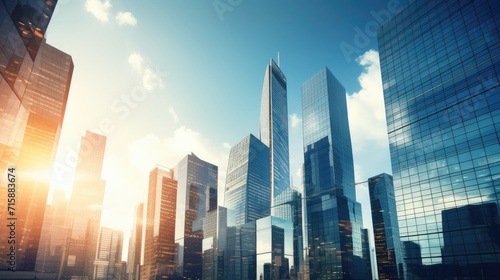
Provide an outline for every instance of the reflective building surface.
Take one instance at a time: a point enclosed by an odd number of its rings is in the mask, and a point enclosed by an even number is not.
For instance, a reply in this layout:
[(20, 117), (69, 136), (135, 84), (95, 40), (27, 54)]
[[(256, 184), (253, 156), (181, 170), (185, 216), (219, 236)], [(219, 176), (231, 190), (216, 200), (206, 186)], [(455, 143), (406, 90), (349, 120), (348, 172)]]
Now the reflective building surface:
[[(7, 167), (15, 167), (21, 179), (18, 183), (26, 187), (17, 189), (16, 221), (17, 257), (16, 270), (34, 270), (49, 187), (49, 178), (58, 142), (66, 105), (73, 68), (71, 56), (45, 43), (44, 35), (56, 5), (57, 1), (5, 1), (0, 1), (0, 175), (0, 199), (7, 202)], [(0, 257), (0, 271), (8, 268), (4, 253)], [(5, 227), (0, 227), (0, 237), (6, 239), (8, 235)], [(8, 208), (1, 207), (0, 216), (5, 217)], [(7, 243), (0, 245), (0, 250), (7, 252)]]
[[(144, 263), (141, 269), (141, 275), (140, 279), (153, 280), (165, 278), (174, 274), (176, 255), (175, 233), (177, 190), (177, 182), (174, 178), (174, 170), (158, 166), (150, 172), (149, 182), (148, 197), (146, 212), (146, 221), (144, 253)], [(140, 250), (135, 258), (139, 257), (139, 260), (134, 263), (140, 262)], [(138, 228), (136, 234), (142, 234), (138, 231), (143, 230)], [(136, 237), (136, 242), (140, 242)], [(136, 244), (136, 248), (140, 247)], [(138, 212), (138, 215), (142, 213)]]
[(266, 69), (263, 86), (262, 95), (260, 117), (260, 140), (269, 147), (270, 152), (271, 197), (274, 199), (282, 192), (290, 187), (289, 154), (287, 94), (286, 78), (277, 64), (271, 59), (269, 64)]
[(310, 279), (362, 279), (369, 277), (366, 262), (363, 258), (361, 231), (362, 230), (361, 205), (355, 201), (354, 171), (351, 142), (348, 121), (345, 89), (327, 68), (325, 67), (302, 84), (302, 92), (304, 152), (304, 164), (303, 168), (307, 218), (308, 256), (310, 275)]
[(270, 164), (269, 159), (269, 148), (254, 136), (250, 134), (232, 148), (230, 152), (226, 179), (225, 194), (225, 200), (224, 204), (226, 208), (231, 209), (234, 213), (234, 225), (239, 226), (266, 216), (270, 215), (271, 195), (269, 186), (270, 178), (269, 168)]
[(405, 245), (405, 279), (497, 279), (500, 256), (497, 239), (492, 237), (498, 230), (498, 222), (493, 217), (497, 215), (500, 198), (500, 95), (498, 79), (500, 70), (499, 1), (413, 1), (399, 13), (380, 27), (378, 31), (378, 40), (396, 200), (401, 239)]
[[(136, 207), (134, 223), (131, 234), (129, 242), (127, 264), (127, 272), (129, 280), (140, 280), (141, 262), (141, 257), (143, 250), (143, 239), (144, 217), (144, 203), (139, 203)], [(176, 195), (173, 196), (176, 197)]]
[(379, 279), (399, 279), (399, 268), (403, 263), (399, 233), (395, 199), (394, 194), (393, 177), (384, 173), (368, 179), (372, 218), (375, 242), (378, 273)]
[(217, 185), (218, 167), (212, 164), (202, 160), (192, 153), (188, 155), (178, 163), (175, 169), (175, 175), (178, 182), (175, 229), (175, 241), (177, 244), (177, 252), (176, 269), (179, 274), (186, 278), (197, 279), (202, 279), (202, 266), (203, 220), (208, 212), (217, 208)]
[(92, 277), (94, 274), (94, 263), (98, 243), (100, 226), (106, 183), (101, 177), (106, 143), (106, 137), (92, 132), (87, 131), (81, 141), (72, 192), (68, 211), (70, 219), (70, 232), (67, 241), (66, 250), (63, 256), (63, 262), (62, 271), (60, 274), (61, 279), (68, 279), (82, 277)]
[(290, 270), (294, 265), (293, 229), (293, 223), (276, 217), (269, 216), (256, 221), (256, 271), (257, 278), (253, 279), (264, 279), (268, 280), (281, 279), (290, 279)]

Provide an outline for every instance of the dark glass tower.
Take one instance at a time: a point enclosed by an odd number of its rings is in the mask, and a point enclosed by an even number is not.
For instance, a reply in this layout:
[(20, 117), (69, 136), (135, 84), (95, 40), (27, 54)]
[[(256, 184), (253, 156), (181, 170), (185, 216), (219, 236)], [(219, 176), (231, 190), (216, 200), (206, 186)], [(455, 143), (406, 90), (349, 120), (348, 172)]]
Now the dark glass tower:
[(400, 242), (395, 199), (394, 194), (394, 189), (392, 176), (384, 173), (368, 179), (372, 218), (375, 241), (377, 264), (379, 279), (399, 279), (400, 272), (398, 270), (403, 261)]
[(304, 147), (304, 181), (307, 217), (308, 242), (310, 279), (362, 279), (366, 274), (366, 263), (363, 257), (361, 234), (362, 225), (361, 212), (361, 205), (355, 201), (354, 171), (352, 151), (348, 121), (345, 89), (327, 68), (325, 67), (302, 84), (303, 127)]
[(266, 69), (263, 86), (262, 95), (260, 117), (260, 140), (270, 148), (270, 182), (272, 203), (274, 204), (274, 199), (284, 191), (290, 187), (289, 154), (288, 122), (287, 93), (286, 78), (277, 64), (271, 59), (269, 64)]
[(418, 248), (420, 253), (405, 256), (405, 279), (497, 279), (500, 261), (500, 250), (494, 238), (484, 238), (484, 232), (495, 234), (500, 226), (498, 221), (484, 219), (483, 211), (498, 213), (491, 209), (492, 205), (498, 209), (500, 197), (500, 95), (498, 78), (500, 73), (500, 1), (413, 1), (378, 29), (378, 40), (395, 192), (401, 239), (406, 244), (412, 244), (405, 252), (416, 251), (411, 247)]
[[(177, 188), (177, 182), (174, 178), (174, 170), (158, 166), (150, 172), (149, 183), (145, 231), (144, 264), (141, 268), (141, 272), (140, 279), (153, 280), (164, 278), (174, 274), (176, 254), (175, 234), (176, 214)], [(140, 250), (138, 255), (140, 263)]]
[(202, 279), (203, 233), (203, 220), (209, 211), (217, 209), (217, 185), (218, 167), (212, 164), (202, 160), (193, 154), (189, 154), (176, 165), (175, 172), (178, 183), (177, 194), (177, 198), (175, 234), (175, 238), (177, 245), (177, 270), (183, 277), (194, 279)]

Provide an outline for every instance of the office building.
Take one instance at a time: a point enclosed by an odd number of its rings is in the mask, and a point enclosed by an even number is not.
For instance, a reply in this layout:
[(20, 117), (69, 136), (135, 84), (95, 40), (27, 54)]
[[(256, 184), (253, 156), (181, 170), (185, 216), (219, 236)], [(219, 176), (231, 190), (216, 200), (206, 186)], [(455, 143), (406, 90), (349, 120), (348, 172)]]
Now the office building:
[(304, 182), (307, 218), (308, 255), (310, 279), (362, 279), (366, 274), (366, 263), (363, 257), (361, 234), (362, 225), (361, 212), (361, 205), (355, 201), (354, 170), (346, 103), (346, 91), (329, 70), (325, 67), (302, 84), (302, 101), (304, 149)]
[(270, 148), (270, 176), (271, 198), (274, 200), (277, 196), (290, 187), (289, 154), (288, 117), (286, 78), (277, 64), (271, 59), (269, 64), (266, 69), (263, 86), (261, 103), (260, 120), (260, 140)]
[[(175, 233), (176, 217), (177, 195), (178, 190), (177, 186), (177, 182), (174, 178), (174, 170), (156, 166), (150, 173), (149, 181), (148, 198), (146, 212), (146, 223), (144, 253), (144, 264), (141, 269), (140, 279), (145, 280), (155, 280), (164, 278), (174, 274), (176, 255)], [(136, 256), (141, 254), (136, 252)], [(138, 246), (136, 245), (136, 251)]]
[[(475, 211), (485, 205), (499, 204), (500, 144), (500, 92), (498, 88), (500, 57), (500, 41), (498, 19), (499, 1), (411, 1), (405, 8), (378, 28), (378, 42), (396, 201), (401, 241), (412, 242), (420, 248), (422, 266), (415, 266), (416, 259), (407, 259), (405, 270), (405, 279), (450, 279), (454, 278), (481, 279), (497, 279), (500, 260), (500, 252), (495, 248), (494, 239), (484, 239), (484, 231), (496, 231), (497, 224), (484, 222), (480, 231), (472, 231), (467, 217), (482, 217), (482, 215), (464, 215), (456, 219), (462, 226), (446, 226), (444, 218), (452, 218), (449, 210), (468, 206), (457, 211)], [(491, 248), (491, 250), (464, 250), (471, 247), (480, 248)], [(455, 242), (461, 237), (467, 245)], [(446, 260), (461, 260), (451, 264)]]
[[(73, 64), (70, 56), (45, 43), (44, 35), (57, 1), (1, 1), (0, 6), (0, 171), (0, 199), (7, 202), (7, 168), (15, 166), (19, 184), (26, 186), (16, 190), (17, 197), (22, 197), (16, 205), (16, 238), (19, 242), (16, 247), (16, 270), (34, 271), (49, 186), (49, 178), (58, 142), (66, 105), (73, 68)], [(6, 257), (4, 253), (0, 257), (0, 269), (7, 269)], [(7, 228), (0, 228), (0, 236), (8, 236)], [(7, 244), (0, 244), (0, 250), (7, 251)], [(0, 216), (5, 216), (7, 209), (1, 208)]]
[(270, 214), (271, 198), (269, 186), (270, 178), (269, 168), (270, 164), (269, 159), (269, 148), (254, 136), (250, 134), (239, 143), (230, 149), (225, 189), (225, 199), (224, 206), (234, 211), (234, 225), (239, 226), (244, 224), (264, 217)]
[(392, 176), (384, 173), (368, 179), (371, 208), (373, 228), (374, 232), (376, 254), (378, 273), (378, 279), (399, 279), (400, 275), (398, 268), (403, 262), (401, 248), (401, 243), (399, 237), (399, 232), (393, 182)]
[[(129, 242), (127, 264), (127, 273), (129, 277), (128, 280), (140, 280), (141, 260), (143, 248), (143, 240), (144, 218), (144, 205), (145, 204), (141, 203), (136, 206), (134, 224), (130, 238)], [(176, 195), (173, 196), (176, 197)]]
[(279, 279), (290, 279), (290, 269), (294, 266), (293, 227), (293, 223), (289, 221), (271, 216), (269, 216), (256, 221), (256, 244), (259, 244), (256, 248), (256, 272), (257, 278), (252, 279), (264, 279), (268, 280)]
[(209, 211), (217, 209), (217, 185), (218, 167), (199, 158), (195, 154), (191, 153), (182, 159), (177, 165), (175, 169), (175, 175), (178, 182), (175, 228), (175, 241), (177, 244), (177, 254), (176, 269), (179, 274), (185, 278), (198, 279), (202, 279), (203, 233), (203, 220)]
[(67, 237), (69, 232), (70, 226), (67, 213), (69, 202), (65, 197), (65, 192), (62, 190), (55, 190), (53, 194), (52, 204), (46, 206), (43, 225), (39, 244), (35, 270), (38, 273), (53, 273), (55, 276), (59, 271), (63, 258), (63, 254), (66, 244)]
[(123, 232), (111, 229), (112, 228), (101, 228), (100, 232), (96, 257), (94, 263), (94, 275), (92, 279), (97, 280), (121, 280), (122, 272), (122, 261), (121, 261), (123, 245)]
[(94, 262), (99, 238), (99, 234), (104, 197), (106, 182), (101, 178), (106, 142), (106, 137), (86, 130), (86, 133), (81, 140), (74, 181), (68, 212), (71, 227), (67, 241), (66, 250), (64, 254), (62, 270), (60, 274), (61, 279), (68, 279), (82, 277), (87, 277), (91, 278), (94, 274)]

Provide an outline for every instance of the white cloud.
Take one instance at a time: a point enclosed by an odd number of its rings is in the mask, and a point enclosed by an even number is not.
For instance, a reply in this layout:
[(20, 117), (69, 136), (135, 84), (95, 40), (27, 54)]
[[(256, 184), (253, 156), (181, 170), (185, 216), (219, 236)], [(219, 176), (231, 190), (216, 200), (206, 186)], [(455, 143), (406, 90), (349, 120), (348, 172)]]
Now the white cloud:
[(177, 128), (171, 136), (162, 139), (153, 133), (147, 135), (130, 143), (128, 147), (128, 153), (130, 162), (143, 176), (147, 176), (152, 168), (158, 164), (172, 168), (183, 158), (191, 152), (195, 154), (201, 159), (218, 166), (219, 188), (223, 189), (224, 185), (229, 150), (224, 149), (223, 145), (214, 145), (199, 133), (185, 126), (182, 126)]
[(109, 0), (103, 0), (105, 1), (97, 0), (86, 0), (85, 5), (85, 10), (93, 14), (97, 19), (103, 22), (107, 22), (109, 19), (109, 14), (110, 16), (109, 10), (112, 6)]
[(133, 26), (137, 24), (137, 20), (131, 12), (120, 12), (116, 15), (116, 19), (119, 25), (131, 25)]
[(298, 117), (298, 115), (294, 113), (294, 114), (289, 115), (290, 123), (292, 128), (296, 128), (299, 125), (302, 120)]
[(135, 72), (139, 74), (142, 74), (143, 68), (143, 58), (139, 53), (135, 52), (131, 54), (128, 59), (128, 62), (132, 67)]
[(358, 57), (357, 62), (364, 67), (364, 71), (358, 78), (361, 88), (359, 91), (347, 97), (350, 127), (355, 165), (356, 181), (364, 181), (369, 177), (376, 175), (383, 172), (391, 173), (390, 158), (383, 95), (379, 57), (378, 52), (370, 50)]
[(178, 116), (174, 109), (171, 106), (168, 111), (174, 120), (174, 121), (176, 124), (179, 120)]
[(142, 76), (142, 83), (144, 88), (149, 91), (152, 91), (158, 88), (164, 88), (163, 80), (154, 72), (150, 69), (146, 68)]
[(229, 143), (225, 142), (224, 144), (223, 142), (223, 147), (227, 149), (231, 149), (231, 145)]
[(143, 57), (137, 52), (133, 52), (133, 53), (129, 55), (128, 62), (132, 67), (134, 71), (138, 74), (143, 87), (148, 91), (152, 91), (159, 88), (164, 88), (164, 85), (162, 77), (166, 73), (151, 70), (151, 68), (145, 65)]

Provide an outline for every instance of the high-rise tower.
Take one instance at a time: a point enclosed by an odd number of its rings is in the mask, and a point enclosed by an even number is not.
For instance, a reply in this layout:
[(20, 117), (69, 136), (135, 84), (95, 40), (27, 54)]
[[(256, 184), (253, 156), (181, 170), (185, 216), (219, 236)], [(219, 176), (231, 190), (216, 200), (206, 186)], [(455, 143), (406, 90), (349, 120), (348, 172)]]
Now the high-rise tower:
[(379, 279), (399, 279), (403, 272), (399, 270), (403, 263), (401, 247), (401, 243), (399, 237), (399, 231), (394, 193), (393, 181), (392, 176), (384, 173), (368, 179), (372, 218), (375, 241), (375, 245), (377, 260), (377, 264)]
[(499, 236), (500, 220), (485, 220), (487, 210), (491, 214), (497, 213), (500, 200), (500, 92), (499, 88), (500, 42), (499, 15), (500, 1), (411, 1), (404, 9), (380, 26), (378, 32), (378, 41), (396, 201), (401, 240), (411, 248), (418, 248), (420, 252), (405, 257), (405, 279), (497, 279), (500, 262), (500, 252), (496, 238), (484, 238), (484, 233)]
[(212, 164), (202, 160), (193, 154), (189, 154), (178, 163), (175, 169), (175, 175), (178, 182), (175, 232), (175, 240), (178, 245), (177, 262), (177, 270), (184, 278), (198, 279), (202, 279), (202, 262), (203, 224), (203, 220), (209, 211), (217, 209), (217, 185), (218, 167)]
[[(177, 195), (177, 182), (174, 178), (174, 170), (164, 168), (159, 166), (150, 171), (146, 220), (145, 240), (144, 253), (144, 264), (141, 269), (141, 275), (140, 279), (149, 280), (159, 279), (163, 277), (168, 277), (174, 273), (176, 253), (175, 234)], [(137, 231), (136, 234), (141, 234)], [(140, 251), (138, 255), (140, 258)]]
[(260, 117), (260, 140), (270, 148), (270, 183), (272, 203), (274, 205), (274, 199), (284, 191), (290, 187), (289, 154), (288, 118), (287, 99), (287, 89), (286, 78), (277, 64), (271, 59), (269, 64), (266, 69), (263, 86), (262, 95)]
[(346, 101), (346, 91), (329, 70), (325, 67), (302, 84), (303, 127), (304, 147), (304, 183), (307, 215), (308, 257), (310, 273), (310, 279), (364, 279), (367, 275), (366, 262), (363, 258), (361, 234), (362, 227), (361, 206), (355, 199), (354, 170)]
[(269, 188), (269, 148), (260, 141), (254, 136), (250, 134), (239, 143), (231, 148), (226, 179), (225, 198), (224, 206), (234, 212), (235, 219), (234, 226), (240, 226), (244, 224), (264, 217), (270, 215), (271, 194)]
[[(18, 174), (16, 184), (24, 187), (16, 189), (16, 210), (11, 217), (16, 219), (16, 270), (34, 270), (49, 187), (49, 179), (65, 111), (73, 68), (72, 57), (45, 43), (44, 35), (55, 7), (57, 1), (35, 1), (1, 1), (0, 6), (0, 154), (0, 199), (7, 202), (7, 168), (15, 168)], [(0, 259), (0, 270), (7, 269), (6, 254), (1, 254)], [(6, 238), (10, 235), (6, 227), (1, 227), (0, 238)], [(0, 209), (0, 216), (4, 217), (7, 212), (7, 207)], [(0, 251), (7, 251), (7, 243), (0, 245)]]
[(60, 276), (64, 279), (74, 277), (92, 277), (94, 273), (94, 264), (99, 236), (99, 234), (106, 182), (101, 177), (106, 141), (106, 137), (92, 132), (87, 131), (82, 138), (80, 146), (73, 187), (68, 213), (71, 227), (64, 256), (62, 271)]
[[(139, 203), (136, 208), (134, 223), (129, 243), (127, 265), (128, 280), (140, 280), (141, 262), (141, 257), (144, 246), (143, 245), (143, 241), (144, 215), (144, 203)], [(174, 214), (175, 212), (175, 203), (174, 205)], [(175, 214), (173, 218), (175, 220)], [(174, 196), (176, 199), (176, 194)]]

